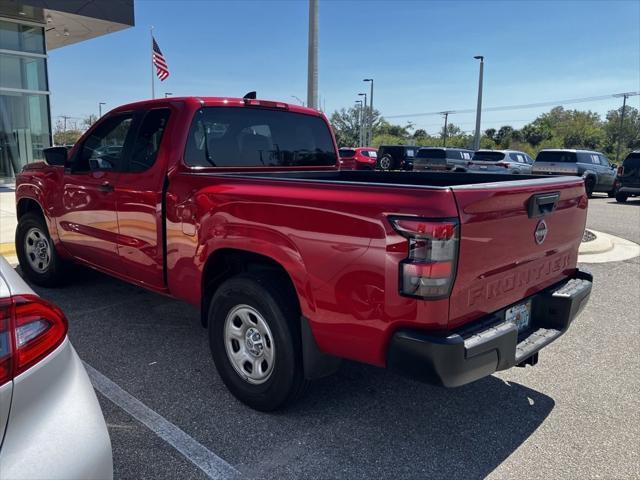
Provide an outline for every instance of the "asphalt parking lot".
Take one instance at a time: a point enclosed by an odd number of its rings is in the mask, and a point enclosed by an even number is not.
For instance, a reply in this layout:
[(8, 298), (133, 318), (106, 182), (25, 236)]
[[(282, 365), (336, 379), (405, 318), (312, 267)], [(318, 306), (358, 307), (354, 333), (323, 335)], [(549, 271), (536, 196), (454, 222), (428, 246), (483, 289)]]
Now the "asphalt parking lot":
[[(258, 413), (237, 402), (227, 391), (214, 369), (205, 332), (200, 325), (198, 312), (192, 307), (88, 270), (78, 269), (72, 285), (56, 290), (37, 288), (38, 293), (62, 306), (70, 321), (69, 337), (83, 360), (239, 471), (244, 478), (512, 478), (639, 478), (640, 470), (640, 257), (621, 262), (587, 265), (595, 275), (594, 291), (587, 309), (564, 337), (543, 351), (538, 366), (506, 371), (459, 389), (447, 390), (416, 383), (377, 368), (346, 362), (337, 375), (317, 381), (300, 402), (288, 410), (273, 414)], [(99, 393), (112, 441), (116, 478), (206, 478), (205, 474), (165, 441)], [(640, 199), (623, 205), (602, 196), (590, 200), (588, 227), (640, 243)]]

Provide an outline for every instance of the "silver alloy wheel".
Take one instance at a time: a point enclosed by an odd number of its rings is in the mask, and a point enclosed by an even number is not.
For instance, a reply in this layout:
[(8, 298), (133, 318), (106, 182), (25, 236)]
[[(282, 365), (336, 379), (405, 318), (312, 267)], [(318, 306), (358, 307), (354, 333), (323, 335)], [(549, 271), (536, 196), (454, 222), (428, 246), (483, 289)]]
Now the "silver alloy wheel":
[(46, 235), (38, 228), (32, 226), (28, 231), (25, 237), (24, 244), (26, 257), (29, 264), (34, 271), (38, 273), (45, 273), (49, 267), (51, 260), (51, 245)]
[(384, 170), (386, 170), (390, 169), (391, 163), (391, 159), (388, 157), (382, 157), (380, 161), (380, 168)]
[(236, 372), (247, 382), (253, 384), (261, 384), (267, 381), (273, 372), (275, 360), (275, 348), (273, 336), (267, 323), (260, 313), (252, 307), (247, 305), (238, 305), (229, 311), (224, 324), (224, 338), (226, 354)]

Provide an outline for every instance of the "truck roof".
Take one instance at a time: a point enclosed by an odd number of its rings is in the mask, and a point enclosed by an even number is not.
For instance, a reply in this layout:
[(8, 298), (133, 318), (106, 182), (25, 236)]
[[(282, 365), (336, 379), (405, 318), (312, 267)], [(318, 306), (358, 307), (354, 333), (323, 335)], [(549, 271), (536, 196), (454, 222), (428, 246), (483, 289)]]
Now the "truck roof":
[[(148, 99), (119, 106), (111, 111), (119, 111), (143, 108), (151, 108), (155, 107), (166, 106), (176, 102), (201, 104), (203, 106), (245, 106), (245, 98), (229, 97), (186, 96), (180, 97), (172, 97), (153, 99)], [(249, 100), (252, 102), (269, 102), (280, 105), (285, 109), (292, 112), (318, 116), (323, 114), (320, 111), (295, 104), (290, 104), (286, 102), (277, 101), (262, 99)]]
[(601, 154), (603, 153), (594, 150), (582, 149), (573, 149), (553, 148), (549, 148), (547, 149), (543, 149), (538, 152), (539, 153), (544, 151), (545, 152), (570, 152), (574, 153), (579, 152), (594, 153)]

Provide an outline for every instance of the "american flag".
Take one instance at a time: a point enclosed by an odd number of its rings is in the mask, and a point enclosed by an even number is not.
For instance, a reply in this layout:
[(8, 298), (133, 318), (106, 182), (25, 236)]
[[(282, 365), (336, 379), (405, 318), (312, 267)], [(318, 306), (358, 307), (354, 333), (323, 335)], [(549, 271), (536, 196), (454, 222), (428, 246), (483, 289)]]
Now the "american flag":
[(164, 81), (169, 75), (168, 66), (164, 57), (154, 37), (152, 37), (153, 44), (152, 47), (152, 59), (153, 63), (156, 67), (156, 73), (160, 81)]

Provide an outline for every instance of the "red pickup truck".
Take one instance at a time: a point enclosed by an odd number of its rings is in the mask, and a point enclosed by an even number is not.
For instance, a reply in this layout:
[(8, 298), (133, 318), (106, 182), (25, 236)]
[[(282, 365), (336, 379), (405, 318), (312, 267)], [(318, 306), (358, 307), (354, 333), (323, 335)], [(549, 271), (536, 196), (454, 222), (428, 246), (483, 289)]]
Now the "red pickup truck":
[(147, 101), (121, 106), (101, 118), (69, 152), (55, 147), (46, 151), (46, 161), (28, 165), (17, 179), (17, 251), (23, 272), (36, 284), (56, 287), (69, 278), (64, 267), (75, 261), (148, 289), (200, 306), (203, 326), (208, 328), (212, 354), (223, 381), (237, 398), (258, 410), (272, 410), (294, 400), (310, 380), (333, 372), (343, 358), (388, 368), (447, 387), (462, 385), (515, 365), (536, 364), (538, 351), (564, 333), (589, 299), (593, 277), (577, 268), (577, 254), (586, 220), (587, 200), (582, 179), (570, 177), (509, 176), (485, 174), (417, 172), (340, 171), (335, 140), (325, 116), (317, 111), (283, 103), (252, 99), (184, 97)]

